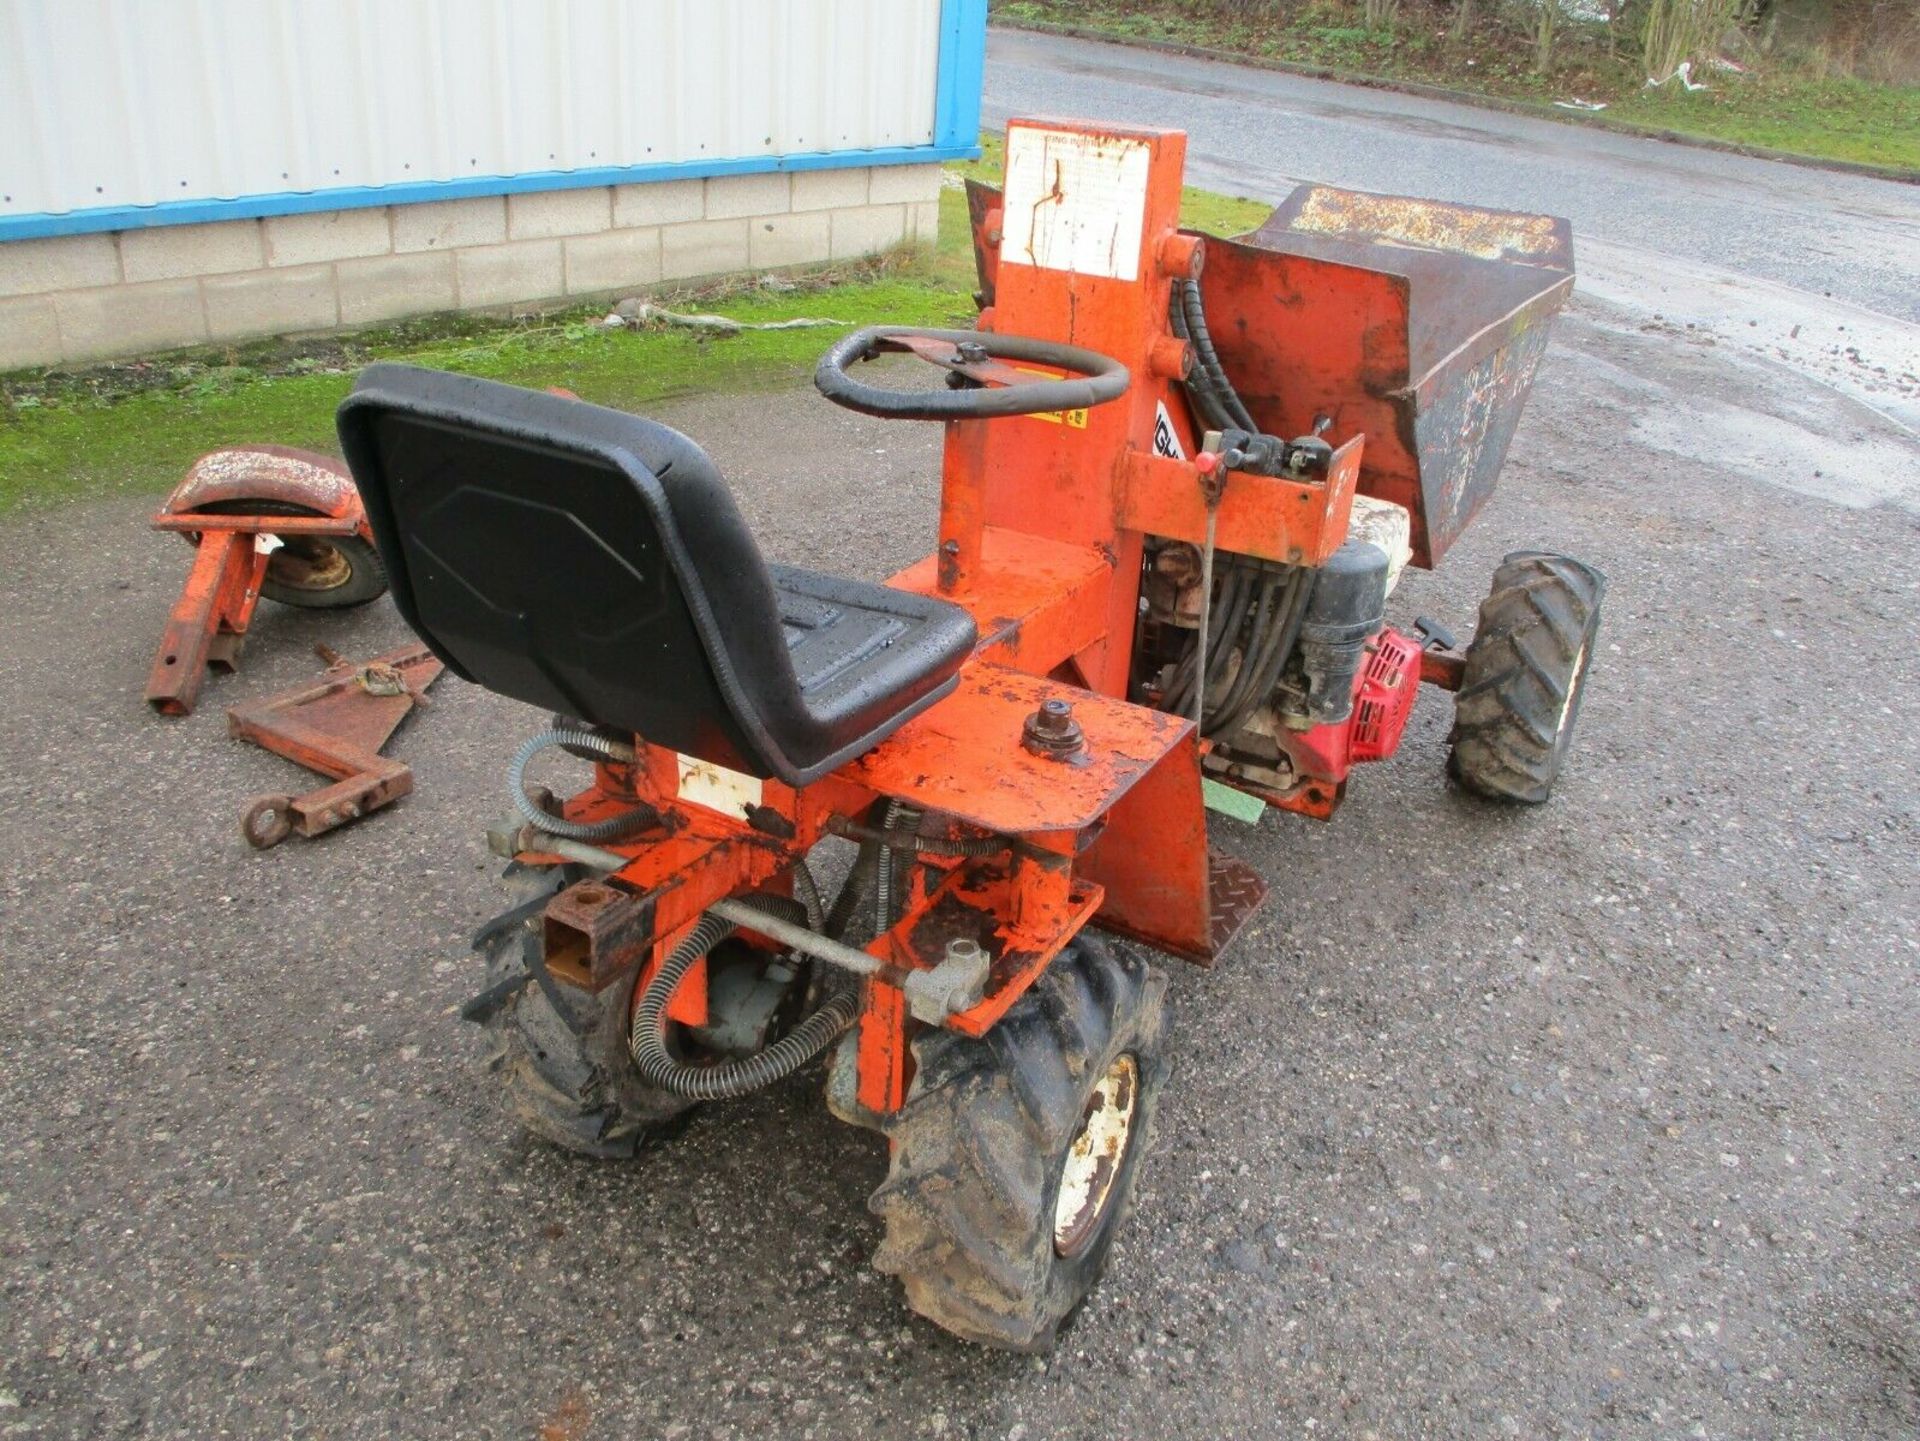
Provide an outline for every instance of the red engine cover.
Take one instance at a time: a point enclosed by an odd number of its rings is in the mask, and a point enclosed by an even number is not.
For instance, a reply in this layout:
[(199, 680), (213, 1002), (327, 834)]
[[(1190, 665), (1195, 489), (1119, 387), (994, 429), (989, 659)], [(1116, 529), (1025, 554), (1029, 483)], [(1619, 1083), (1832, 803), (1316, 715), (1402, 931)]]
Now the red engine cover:
[(1397, 749), (1419, 691), (1421, 645), (1417, 640), (1385, 627), (1375, 639), (1372, 654), (1361, 668), (1355, 695), (1355, 707), (1349, 722), (1351, 734), (1349, 760), (1354, 763), (1383, 760)]
[(1373, 638), (1365, 661), (1356, 674), (1353, 710), (1346, 721), (1283, 734), (1282, 741), (1294, 764), (1296, 774), (1332, 782), (1343, 781), (1352, 764), (1381, 760), (1391, 755), (1400, 742), (1419, 689), (1421, 642), (1387, 627)]

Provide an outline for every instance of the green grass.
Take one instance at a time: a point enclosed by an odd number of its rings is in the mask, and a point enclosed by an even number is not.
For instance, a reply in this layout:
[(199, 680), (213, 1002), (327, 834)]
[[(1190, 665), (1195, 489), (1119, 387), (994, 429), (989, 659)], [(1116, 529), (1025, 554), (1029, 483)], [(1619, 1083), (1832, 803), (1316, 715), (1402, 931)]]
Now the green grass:
[(1714, 77), (1710, 91), (1690, 94), (1673, 88), (1630, 96), (1609, 110), (1619, 121), (1820, 157), (1920, 170), (1920, 89), (1879, 86), (1848, 79)]
[(993, 12), (1006, 21), (1081, 27), (1115, 36), (1195, 45), (1395, 81), (1423, 83), (1545, 106), (1573, 98), (1607, 104), (1599, 115), (1554, 108), (1555, 117), (1631, 130), (1670, 131), (1819, 158), (1920, 171), (1920, 89), (1817, 76), (1776, 61), (1762, 74), (1709, 73), (1706, 92), (1687, 93), (1676, 85), (1649, 91), (1634, 60), (1611, 53), (1597, 29), (1568, 22), (1548, 73), (1535, 73), (1531, 43), (1518, 27), (1484, 21), (1465, 42), (1453, 42), (1444, 29), (1445, 15), (1408, 4), (1396, 29), (1369, 30), (1352, 22), (1357, 11), (1331, 0), (1246, 12), (1247, 18), (1185, 7), (1178, 0), (1008, 0)]
[[(45, 380), (14, 377), (4, 387), (9, 406), (0, 429), (0, 512), (27, 502), (115, 491), (153, 492), (169, 487), (196, 456), (219, 446), (264, 441), (333, 452), (333, 413), (361, 365), (377, 359), (397, 360), (530, 386), (562, 386), (598, 403), (636, 410), (670, 396), (703, 389), (744, 389), (774, 384), (806, 371), (839, 330), (813, 329), (745, 333), (729, 338), (601, 328), (595, 312), (574, 311), (526, 323), (470, 324), (447, 336), (426, 325), (333, 345), (323, 357), (191, 355)], [(893, 274), (783, 292), (700, 298), (699, 307), (747, 321), (828, 315), (856, 326), (888, 320), (948, 326), (972, 309), (965, 295), (906, 263)]]
[[(333, 452), (333, 412), (359, 369), (374, 360), (397, 360), (535, 387), (562, 386), (596, 403), (637, 411), (668, 397), (704, 391), (737, 391), (796, 383), (843, 330), (826, 328), (757, 332), (719, 338), (666, 329), (638, 331), (600, 327), (604, 306), (515, 321), (451, 315), (351, 336), (189, 352), (71, 372), (22, 372), (0, 377), (0, 515), (20, 506), (115, 493), (152, 494), (169, 489), (196, 456), (220, 446), (270, 442)], [(940, 326), (970, 325), (975, 280), (963, 193), (952, 186), (942, 192), (939, 240), (932, 252), (906, 252), (859, 266), (801, 276), (795, 288), (771, 292), (747, 282), (666, 299), (673, 308), (695, 308), (747, 321), (827, 316), (853, 327), (886, 322)], [(1240, 233), (1265, 217), (1264, 205), (1189, 189), (1183, 207), (1188, 224), (1217, 233)], [(985, 136), (983, 159), (959, 171), (998, 183), (1004, 150), (998, 136)]]

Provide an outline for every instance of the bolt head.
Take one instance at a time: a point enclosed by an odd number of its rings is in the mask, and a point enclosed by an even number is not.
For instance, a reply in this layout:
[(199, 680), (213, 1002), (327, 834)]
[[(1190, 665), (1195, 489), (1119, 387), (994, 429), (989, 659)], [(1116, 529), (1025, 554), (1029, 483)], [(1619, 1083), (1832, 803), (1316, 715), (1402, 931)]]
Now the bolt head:
[(1085, 743), (1081, 728), (1074, 719), (1072, 705), (1063, 699), (1045, 700), (1024, 722), (1022, 744), (1033, 753), (1057, 760), (1072, 760), (1084, 750)]

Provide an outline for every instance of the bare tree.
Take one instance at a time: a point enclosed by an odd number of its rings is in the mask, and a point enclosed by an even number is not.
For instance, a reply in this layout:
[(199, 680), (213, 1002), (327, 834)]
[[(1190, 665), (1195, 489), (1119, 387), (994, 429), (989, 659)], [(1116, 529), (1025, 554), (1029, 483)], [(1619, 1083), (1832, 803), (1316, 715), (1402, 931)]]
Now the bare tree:
[(1643, 58), (1649, 79), (1660, 84), (1672, 77), (1681, 64), (1704, 58), (1715, 50), (1725, 31), (1743, 16), (1749, 0), (1645, 0), (1641, 33)]

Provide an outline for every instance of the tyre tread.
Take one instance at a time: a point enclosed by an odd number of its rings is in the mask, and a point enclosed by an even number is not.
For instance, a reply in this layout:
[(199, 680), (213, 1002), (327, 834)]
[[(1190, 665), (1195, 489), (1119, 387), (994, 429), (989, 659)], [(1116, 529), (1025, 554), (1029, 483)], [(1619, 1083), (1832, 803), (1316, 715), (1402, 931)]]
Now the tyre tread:
[(885, 1224), (885, 1238), (873, 1257), (876, 1268), (899, 1278), (911, 1309), (960, 1336), (1007, 1350), (1044, 1351), (1090, 1287), (1130, 1200), (1124, 1187), (1084, 1274), (1054, 1260), (1050, 1165), (1076, 1132), (1091, 1069), (1130, 1049), (1143, 1067), (1135, 1158), (1150, 1144), (1152, 1099), (1164, 1070), (1158, 1054), (1164, 975), (1083, 937), (1052, 963), (1031, 990), (981, 1042), (942, 1029), (925, 1032), (913, 1043), (919, 1070), (907, 1102), (882, 1124), (892, 1144), (891, 1174), (869, 1202)]
[[(1528, 551), (1509, 554), (1495, 573), (1491, 592), (1481, 608), (1457, 698), (1448, 771), (1465, 788), (1491, 798), (1535, 805), (1548, 799), (1565, 755), (1585, 683), (1593, 668), (1592, 643), (1598, 627), (1606, 580), (1599, 570), (1552, 552)], [(1573, 709), (1560, 725), (1572, 686)], [(1573, 674), (1584, 650), (1585, 670)]]
[[(603, 1056), (624, 1060), (628, 987), (616, 986), (587, 998), (586, 1015), (557, 1015), (543, 989), (530, 981), (486, 1020), (486, 1067), (494, 1077), (504, 1111), (531, 1133), (564, 1149), (583, 1155), (606, 1159), (632, 1157), (646, 1141), (668, 1131), (692, 1104), (642, 1084), (635, 1075), (611, 1076)], [(490, 937), (482, 946), (488, 986), (496, 984), (523, 968), (522, 946), (530, 930), (542, 923), (537, 911), (525, 921)], [(509, 865), (506, 880), (514, 906), (558, 889), (564, 881), (545, 868)]]

